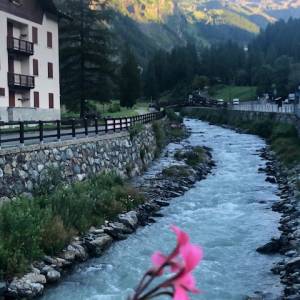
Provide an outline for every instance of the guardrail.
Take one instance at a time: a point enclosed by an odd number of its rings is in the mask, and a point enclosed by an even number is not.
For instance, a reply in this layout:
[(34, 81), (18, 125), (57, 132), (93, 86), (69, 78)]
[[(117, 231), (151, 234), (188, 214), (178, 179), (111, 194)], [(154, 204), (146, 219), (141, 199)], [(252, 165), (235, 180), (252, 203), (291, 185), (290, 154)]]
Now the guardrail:
[(113, 118), (106, 118), (102, 121), (97, 118), (91, 119), (77, 119), (48, 121), (31, 121), (9, 122), (0, 122), (0, 148), (3, 146), (24, 146), (26, 141), (44, 143), (45, 140), (57, 141), (61, 141), (62, 138), (66, 139), (71, 138), (92, 136), (125, 130), (127, 130), (131, 127), (137, 124), (145, 124), (162, 118), (166, 115), (164, 111), (162, 112), (151, 113), (129, 117)]

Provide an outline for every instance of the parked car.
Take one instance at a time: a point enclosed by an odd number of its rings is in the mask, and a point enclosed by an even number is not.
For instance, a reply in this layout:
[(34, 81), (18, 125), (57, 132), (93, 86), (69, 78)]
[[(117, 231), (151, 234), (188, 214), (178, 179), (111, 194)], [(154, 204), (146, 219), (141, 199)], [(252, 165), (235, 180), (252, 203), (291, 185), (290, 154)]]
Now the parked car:
[(236, 98), (232, 100), (232, 104), (235, 105), (239, 105), (240, 104), (240, 100), (237, 98)]
[(224, 101), (223, 99), (218, 99), (217, 102), (218, 107), (219, 106), (223, 106), (225, 102)]

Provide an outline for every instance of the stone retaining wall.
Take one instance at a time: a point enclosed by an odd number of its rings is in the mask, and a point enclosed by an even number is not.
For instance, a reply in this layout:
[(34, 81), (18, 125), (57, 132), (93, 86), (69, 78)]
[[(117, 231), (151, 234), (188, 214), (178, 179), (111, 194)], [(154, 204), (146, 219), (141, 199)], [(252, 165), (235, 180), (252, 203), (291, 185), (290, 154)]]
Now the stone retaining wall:
[(38, 145), (27, 146), (22, 148), (17, 148), (6, 150), (0, 150), (0, 197), (10, 197), (26, 193), (29, 197), (33, 190), (44, 182), (50, 169), (56, 168), (61, 173), (62, 177), (66, 182), (81, 181), (90, 176), (107, 170), (111, 171), (113, 170), (125, 177), (137, 175), (141, 173), (150, 162), (154, 159), (156, 148), (156, 142), (155, 135), (150, 124), (144, 126), (144, 129), (133, 137), (130, 137), (129, 132), (122, 132), (102, 136)]

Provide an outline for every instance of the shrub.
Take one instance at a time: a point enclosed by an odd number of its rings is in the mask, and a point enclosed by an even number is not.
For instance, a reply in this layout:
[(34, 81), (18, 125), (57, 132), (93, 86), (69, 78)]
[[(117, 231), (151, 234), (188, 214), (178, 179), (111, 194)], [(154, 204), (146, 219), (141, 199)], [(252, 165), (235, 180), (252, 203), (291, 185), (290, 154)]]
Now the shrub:
[(143, 131), (144, 127), (144, 125), (142, 124), (137, 124), (135, 125), (130, 127), (129, 129), (130, 139), (133, 140), (133, 138), (137, 136), (137, 135)]
[(168, 119), (172, 122), (179, 123), (183, 123), (183, 117), (179, 114), (177, 114), (174, 110), (170, 109), (166, 109), (166, 115)]
[(173, 166), (166, 168), (162, 171), (162, 173), (164, 176), (176, 178), (187, 177), (190, 175), (189, 172), (188, 168), (185, 166), (177, 165), (173, 165)]
[(160, 121), (156, 121), (154, 122), (153, 122), (152, 126), (154, 133), (156, 141), (157, 146), (157, 150), (155, 154), (157, 158), (163, 148), (166, 142), (166, 137), (165, 132), (162, 127), (162, 125)]
[(69, 186), (57, 185), (55, 189), (50, 193), (43, 193), (33, 199), (19, 198), (12, 202), (4, 204), (0, 210), (0, 263), (2, 272), (5, 277), (25, 272), (30, 263), (45, 254), (53, 254), (61, 250), (70, 240), (74, 234), (85, 232), (91, 226), (97, 226), (103, 224), (104, 220), (114, 218), (117, 214), (131, 209), (144, 202), (144, 198), (134, 189), (128, 186), (120, 177), (113, 173), (108, 173), (96, 176), (84, 182), (75, 183)]
[(114, 103), (109, 107), (108, 111), (109, 113), (113, 113), (120, 112), (121, 111), (121, 107), (120, 104), (116, 103)]
[(202, 162), (203, 162), (204, 158), (205, 152), (203, 148), (199, 146), (195, 147), (192, 148), (192, 149), (188, 151), (184, 151), (180, 150), (176, 151), (175, 156), (174, 154), (175, 159), (179, 160), (183, 160), (190, 166), (196, 166)]

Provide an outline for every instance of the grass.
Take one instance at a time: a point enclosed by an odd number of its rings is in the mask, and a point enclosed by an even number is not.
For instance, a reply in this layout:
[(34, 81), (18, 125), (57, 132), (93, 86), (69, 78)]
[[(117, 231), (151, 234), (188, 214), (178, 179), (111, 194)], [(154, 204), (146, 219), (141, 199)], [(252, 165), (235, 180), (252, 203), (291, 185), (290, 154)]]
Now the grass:
[(240, 101), (252, 101), (256, 99), (256, 87), (248, 86), (238, 86), (220, 85), (216, 85), (211, 88), (210, 91), (211, 96), (212, 96), (217, 99), (222, 99), (226, 101), (231, 101), (236, 98), (240, 99)]
[(204, 161), (205, 153), (204, 149), (202, 147), (198, 146), (197, 147), (193, 147), (191, 150), (187, 151), (178, 150), (175, 154), (174, 157), (178, 160), (184, 160), (187, 165), (194, 167), (198, 165)]
[(75, 183), (69, 186), (65, 186), (61, 184), (55, 185), (58, 178), (53, 178), (53, 183), (47, 176), (43, 190), (36, 191), (34, 199), (29, 199), (21, 197), (11, 202), (4, 204), (0, 210), (0, 261), (2, 277), (9, 278), (12, 276), (26, 272), (30, 264), (44, 255), (52, 255), (62, 250), (74, 235), (84, 233), (92, 226), (98, 226), (104, 223), (105, 220), (112, 219), (118, 214), (132, 209), (138, 205), (144, 202), (144, 197), (123, 181), (120, 177), (113, 173), (108, 173), (96, 176), (83, 182)]
[(189, 171), (186, 166), (174, 165), (164, 169), (162, 172), (163, 175), (167, 177), (176, 178), (188, 177), (190, 175), (189, 172)]
[(132, 108), (121, 107), (118, 100), (112, 100), (110, 103), (102, 104), (95, 102), (91, 102), (95, 107), (98, 112), (104, 117), (115, 117), (115, 118), (127, 116), (129, 117), (137, 115), (141, 113), (147, 113), (148, 111), (148, 107), (149, 103), (147, 102), (139, 102)]

